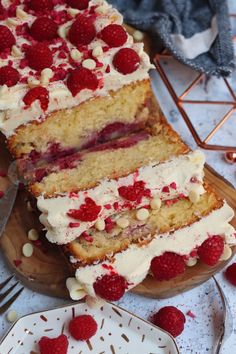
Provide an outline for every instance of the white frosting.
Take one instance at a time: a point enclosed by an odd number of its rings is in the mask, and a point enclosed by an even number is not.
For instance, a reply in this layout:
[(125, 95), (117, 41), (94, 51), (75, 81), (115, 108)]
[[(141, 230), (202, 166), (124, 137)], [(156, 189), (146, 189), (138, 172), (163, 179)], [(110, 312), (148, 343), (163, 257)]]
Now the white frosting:
[[(200, 195), (204, 193), (204, 188), (202, 187), (203, 175), (203, 170), (205, 159), (204, 155), (201, 151), (197, 150), (184, 155), (178, 156), (159, 164), (155, 163), (139, 168), (137, 172), (115, 180), (102, 180), (95, 188), (80, 192), (76, 195), (72, 197), (68, 193), (54, 198), (44, 198), (44, 196), (38, 196), (37, 203), (38, 208), (42, 213), (40, 220), (47, 230), (46, 236), (50, 242), (61, 244), (65, 244), (70, 242), (77, 238), (81, 233), (90, 228), (95, 224), (97, 219), (92, 222), (81, 222), (70, 217), (67, 214), (70, 209), (79, 209), (86, 197), (92, 198), (96, 204), (101, 206), (101, 210), (98, 216), (98, 218), (103, 220), (112, 215), (118, 212), (113, 206), (114, 202), (118, 202), (120, 206), (125, 201), (118, 193), (118, 187), (132, 185), (136, 181), (144, 181), (146, 188), (150, 189), (152, 197), (158, 197), (164, 200), (173, 199), (180, 195), (188, 196), (190, 192), (194, 190)], [(143, 197), (141, 202), (138, 206), (134, 203), (134, 208), (139, 208), (150, 203), (150, 199)], [(176, 189), (169, 187), (169, 194), (162, 191), (163, 187), (169, 185), (174, 182), (176, 185)], [(79, 227), (69, 228), (69, 222), (80, 222)], [(196, 178), (198, 183), (191, 183), (191, 177)], [(104, 206), (108, 204), (112, 206), (108, 211)], [(122, 211), (127, 209), (122, 208)]]
[[(29, 89), (29, 85), (24, 83), (19, 83), (12, 87), (0, 86), (0, 130), (4, 135), (8, 137), (13, 134), (20, 125), (25, 124), (34, 120), (41, 121), (51, 112), (62, 109), (69, 109), (85, 101), (98, 96), (107, 96), (111, 90), (115, 91), (126, 85), (139, 80), (148, 79), (148, 70), (152, 67), (148, 56), (143, 50), (143, 44), (139, 43), (133, 43), (133, 38), (129, 35), (127, 41), (124, 46), (125, 47), (134, 49), (140, 56), (141, 61), (138, 69), (134, 72), (128, 75), (124, 75), (115, 70), (112, 64), (113, 55), (121, 48), (111, 48), (100, 57), (98, 61), (104, 65), (94, 70), (98, 78), (103, 80), (103, 87), (94, 91), (86, 89), (81, 90), (74, 98), (66, 85), (64, 81), (60, 80), (49, 83), (47, 87), (49, 94), (49, 106), (46, 112), (42, 111), (38, 99), (26, 110), (24, 109), (25, 105), (22, 99)], [(105, 5), (106, 10), (104, 14), (100, 14), (94, 22), (97, 32), (111, 23), (123, 24), (123, 17), (112, 6), (107, 4), (104, 0), (90, 0), (89, 7), (96, 5)], [(23, 52), (17, 57), (10, 55), (5, 59), (1, 59), (0, 66), (6, 66), (9, 60), (13, 60), (13, 67), (19, 71), (21, 77), (30, 77), (34, 79), (39, 79), (35, 75), (35, 71), (27, 66), (23, 69), (19, 69), (19, 63), (25, 57)], [(63, 69), (73, 68), (67, 59), (58, 58), (58, 54), (54, 54), (53, 61), (53, 66), (63, 65)], [(16, 39), (16, 45), (19, 49), (23, 44), (31, 44), (25, 38), (16, 35), (16, 26), (11, 26), (10, 28)], [(101, 39), (95, 38), (88, 46), (88, 50), (92, 50), (98, 46), (107, 46)], [(22, 20), (17, 19), (18, 23), (22, 24), (26, 22), (31, 26), (35, 19), (33, 15), (27, 14), (27, 19)], [(65, 9), (69, 10), (67, 4), (55, 6), (55, 10), (60, 11)], [(66, 38), (65, 41), (70, 51), (75, 48)], [(58, 47), (61, 43), (50, 44), (48, 48), (52, 49)], [(72, 20), (63, 25), (69, 28), (74, 20)], [(0, 24), (8, 26), (7, 20), (3, 20)], [(110, 73), (105, 72), (108, 64), (110, 67)], [(83, 61), (83, 58), (77, 61)]]
[[(108, 261), (102, 263), (112, 267), (114, 271), (123, 276), (128, 282), (128, 289), (131, 289), (141, 282), (147, 276), (150, 266), (151, 261), (154, 257), (162, 255), (165, 252), (173, 252), (182, 255), (189, 255), (195, 248), (199, 246), (209, 237), (213, 235), (221, 235), (225, 238), (225, 242), (230, 245), (236, 245), (236, 236), (234, 228), (229, 223), (235, 214), (225, 201), (223, 207), (212, 212), (207, 216), (189, 226), (180, 229), (176, 231), (157, 235), (148, 245), (140, 247), (140, 246), (133, 244), (126, 250), (120, 253), (115, 254), (113, 263)], [(79, 285), (83, 288), (85, 292), (91, 296), (96, 296), (93, 288), (93, 284), (98, 277), (109, 274), (109, 270), (100, 264), (77, 268), (75, 276)]]

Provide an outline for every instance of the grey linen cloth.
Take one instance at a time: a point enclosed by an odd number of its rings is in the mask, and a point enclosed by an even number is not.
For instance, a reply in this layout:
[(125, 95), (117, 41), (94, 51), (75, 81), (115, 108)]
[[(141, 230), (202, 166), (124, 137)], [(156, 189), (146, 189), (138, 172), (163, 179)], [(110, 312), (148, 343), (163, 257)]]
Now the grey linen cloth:
[(141, 30), (146, 31), (152, 34), (153, 40), (157, 42), (161, 40), (164, 47), (168, 48), (174, 57), (198, 71), (206, 73), (207, 75), (228, 76), (234, 68), (234, 53), (231, 29), (228, 11), (227, 0), (111, 0), (107, 0), (120, 10), (124, 17), (125, 22)]

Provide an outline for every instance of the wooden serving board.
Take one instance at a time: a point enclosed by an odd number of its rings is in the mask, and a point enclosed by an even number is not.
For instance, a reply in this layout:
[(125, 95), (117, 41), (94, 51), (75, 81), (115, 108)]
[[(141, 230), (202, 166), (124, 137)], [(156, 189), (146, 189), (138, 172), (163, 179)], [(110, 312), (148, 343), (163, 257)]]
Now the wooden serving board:
[[(0, 240), (0, 246), (7, 261), (12, 270), (20, 279), (25, 285), (33, 290), (52, 296), (67, 298), (70, 297), (65, 287), (65, 281), (68, 276), (72, 275), (67, 262), (59, 251), (58, 247), (47, 242), (42, 231), (41, 245), (34, 245), (34, 252), (32, 257), (27, 258), (22, 255), (22, 246), (29, 241), (27, 237), (28, 231), (33, 228), (40, 230), (43, 228), (39, 222), (37, 212), (28, 211), (26, 207), (26, 203), (29, 197), (28, 193), (23, 190), (19, 190), (17, 197), (11, 216), (9, 220), (4, 234)], [(220, 262), (216, 267), (208, 267), (199, 262), (196, 266), (187, 269), (184, 275), (169, 281), (159, 282), (149, 276), (138, 286), (133, 291), (140, 295), (153, 298), (165, 298), (173, 296), (179, 293), (190, 289), (202, 283), (207, 280), (226, 265), (227, 262)], [(236, 190), (213, 170), (207, 166), (205, 170), (207, 180), (217, 191), (221, 197), (225, 198), (236, 212)], [(0, 139), (0, 170), (6, 170), (10, 161), (10, 157), (4, 145), (4, 141)], [(9, 183), (8, 179), (0, 177), (0, 190), (6, 189)], [(20, 265), (16, 267), (14, 261), (22, 260)], [(236, 228), (236, 217), (232, 223)]]

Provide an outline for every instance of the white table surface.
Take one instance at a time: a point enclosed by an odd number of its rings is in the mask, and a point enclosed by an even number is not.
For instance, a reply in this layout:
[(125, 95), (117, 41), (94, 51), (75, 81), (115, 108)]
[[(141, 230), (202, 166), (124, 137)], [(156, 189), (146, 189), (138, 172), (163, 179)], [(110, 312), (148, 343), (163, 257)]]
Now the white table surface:
[[(131, 294), (126, 294), (123, 299), (119, 301), (119, 305), (147, 320), (153, 312), (164, 306), (169, 305), (177, 306), (185, 315), (190, 309), (196, 316), (195, 320), (186, 315), (186, 323), (184, 332), (177, 338), (177, 342), (180, 348), (182, 354), (190, 353), (207, 354), (213, 353), (213, 347), (216, 339), (219, 333), (219, 327), (222, 322), (222, 312), (220, 299), (215, 286), (213, 280), (209, 280), (208, 282), (188, 292), (167, 300), (152, 300)], [(158, 98), (164, 112), (169, 121), (192, 148), (196, 148), (195, 143), (167, 92), (156, 73), (153, 73), (154, 90)], [(12, 307), (17, 311), (20, 316), (33, 312), (53, 308), (67, 303), (63, 300), (49, 297), (33, 292), (26, 288)], [(229, 301), (234, 319), (234, 332), (224, 346), (222, 353), (227, 354), (236, 353), (236, 288), (232, 287), (224, 278), (222, 271), (217, 277), (225, 292)], [(223, 153), (217, 152), (205, 151), (208, 163), (223, 176), (236, 186), (236, 165), (230, 165), (225, 162)], [(211, 117), (216, 117), (219, 107), (213, 111), (204, 106), (198, 112), (195, 107), (190, 113), (196, 116), (198, 126), (203, 134), (207, 134)], [(178, 64), (168, 64), (171, 73), (173, 70), (174, 83), (178, 84), (191, 77), (193, 74), (191, 70), (184, 68)], [(225, 93), (225, 87), (216, 79), (206, 85), (202, 97), (206, 99), (210, 95), (211, 89), (218, 89), (214, 94), (214, 99), (219, 92), (221, 98)], [(235, 118), (227, 126), (221, 136), (221, 141), (226, 142), (229, 144), (236, 140), (236, 127)], [(0, 282), (11, 274), (10, 273), (0, 253)], [(3, 314), (0, 321), (0, 339), (10, 326)], [(201, 122), (202, 113), (204, 111), (209, 117)]]

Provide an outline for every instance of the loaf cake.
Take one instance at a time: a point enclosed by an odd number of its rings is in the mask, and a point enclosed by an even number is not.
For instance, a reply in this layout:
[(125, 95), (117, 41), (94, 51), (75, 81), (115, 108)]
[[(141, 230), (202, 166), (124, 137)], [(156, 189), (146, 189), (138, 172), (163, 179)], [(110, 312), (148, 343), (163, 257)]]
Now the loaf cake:
[(35, 0), (20, 0), (16, 2), (5, 0), (1, 4), (0, 25), (0, 55), (1, 59), (0, 68), (0, 130), (6, 137), (10, 151), (16, 158), (25, 157), (35, 163), (38, 159), (62, 156), (79, 150), (143, 128), (147, 120), (151, 90), (148, 72), (151, 67), (148, 55), (144, 52), (142, 43), (134, 43), (133, 37), (128, 34), (123, 26), (123, 18), (113, 7), (102, 0), (73, 1), (69, 0), (61, 1), (46, 0), (42, 2)]

